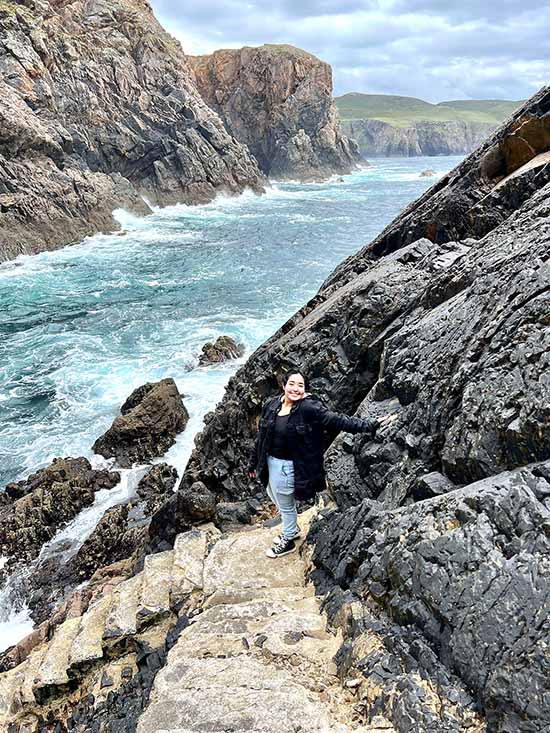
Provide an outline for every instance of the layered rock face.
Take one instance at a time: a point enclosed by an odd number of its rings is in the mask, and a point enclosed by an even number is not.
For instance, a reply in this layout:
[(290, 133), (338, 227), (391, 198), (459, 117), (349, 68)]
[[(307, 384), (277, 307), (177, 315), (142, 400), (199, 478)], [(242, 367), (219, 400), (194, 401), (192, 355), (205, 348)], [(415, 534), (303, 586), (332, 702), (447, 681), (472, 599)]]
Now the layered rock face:
[(492, 124), (456, 121), (440, 122), (418, 122), (406, 127), (398, 127), (377, 119), (358, 119), (356, 120), (345, 120), (340, 123), (343, 133), (356, 141), (362, 156), (367, 157), (384, 156), (388, 157), (397, 156), (413, 157), (418, 156), (457, 155), (470, 153), (487, 138), (494, 129)]
[(359, 158), (356, 146), (341, 133), (332, 96), (332, 75), (330, 66), (308, 53), (292, 46), (267, 44), (257, 48), (230, 49), (217, 51), (208, 56), (188, 57), (199, 90), (206, 103), (221, 116), (229, 132), (252, 152), (263, 172), (275, 178), (319, 179), (335, 173), (348, 173)]
[[(208, 418), (180, 486), (181, 504), (192, 487), (202, 486), (220, 501), (246, 501), (258, 488), (244, 473), (262, 402), (279, 389), (277, 379), (290, 366), (300, 365), (311, 378), (311, 388), (335, 409), (364, 416), (396, 415), (393, 427), (382, 442), (372, 442), (365, 436), (338, 436), (327, 454), (328, 479), (339, 508), (328, 518), (326, 548), (317, 555), (324, 590), (332, 586), (362, 609), (342, 653), (351, 667), (361, 660), (356, 641), (373, 624), (379, 623), (380, 659), (392, 650), (395, 674), (384, 687), (396, 731), (411, 730), (398, 714), (399, 675), (418, 668), (429, 687), (448, 684), (448, 674), (455, 671), (477, 695), (493, 731), (535, 731), (550, 726), (546, 669), (541, 644), (546, 627), (535, 611), (546, 607), (550, 591), (546, 561), (548, 525), (548, 460), (550, 456), (550, 268), (550, 88), (546, 87), (479, 149), (407, 209), (379, 237), (337, 268), (314, 298), (257, 351), (230, 382), (223, 402)], [(373, 716), (376, 696), (371, 689), (364, 702), (366, 720)], [(391, 630), (391, 619), (416, 627), (416, 636), (402, 629)], [(377, 669), (375, 655), (363, 664), (366, 671)], [(418, 730), (440, 730), (427, 720)], [(525, 621), (510, 626), (519, 613)], [(176, 513), (172, 533), (179, 531)]]
[(193, 77), (179, 44), (159, 26), (146, 0), (62, 0), (26, 0), (16, 3), (8, 0), (0, 5), (0, 68), (2, 78), (0, 92), (0, 261), (25, 253), (33, 253), (80, 239), (88, 233), (116, 228), (111, 213), (119, 205), (141, 214), (150, 211), (142, 196), (158, 204), (207, 202), (218, 191), (240, 192), (247, 185), (259, 191), (263, 178), (247, 150), (230, 136), (217, 116), (205, 105), (194, 86)]

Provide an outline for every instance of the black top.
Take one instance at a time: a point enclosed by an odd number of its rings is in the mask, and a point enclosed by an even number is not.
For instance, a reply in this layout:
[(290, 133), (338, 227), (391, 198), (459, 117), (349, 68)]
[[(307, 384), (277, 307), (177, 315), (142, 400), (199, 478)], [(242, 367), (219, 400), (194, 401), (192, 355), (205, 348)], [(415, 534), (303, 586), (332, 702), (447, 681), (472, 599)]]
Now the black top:
[(292, 457), (289, 444), (287, 427), (289, 414), (282, 416), (277, 414), (269, 454), (274, 457), (286, 460), (292, 460)]

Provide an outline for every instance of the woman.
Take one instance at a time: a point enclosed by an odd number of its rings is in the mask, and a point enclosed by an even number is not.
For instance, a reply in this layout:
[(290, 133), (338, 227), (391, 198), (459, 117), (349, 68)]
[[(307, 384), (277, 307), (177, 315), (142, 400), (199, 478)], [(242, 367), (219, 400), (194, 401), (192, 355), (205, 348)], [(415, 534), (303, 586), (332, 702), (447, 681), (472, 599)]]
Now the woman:
[(359, 433), (369, 433), (373, 436), (380, 426), (386, 427), (394, 417), (362, 419), (332, 412), (318, 401), (306, 393), (307, 379), (301, 370), (293, 370), (285, 375), (282, 396), (278, 395), (270, 399), (264, 404), (259, 424), (259, 430), (248, 468), (250, 478), (258, 476), (266, 488), (269, 496), (279, 511), (282, 519), (282, 532), (267, 553), (268, 557), (275, 558), (288, 554), (296, 549), (295, 541), (300, 535), (297, 523), (296, 499), (302, 500), (311, 498), (325, 487), (323, 459), (323, 429)]

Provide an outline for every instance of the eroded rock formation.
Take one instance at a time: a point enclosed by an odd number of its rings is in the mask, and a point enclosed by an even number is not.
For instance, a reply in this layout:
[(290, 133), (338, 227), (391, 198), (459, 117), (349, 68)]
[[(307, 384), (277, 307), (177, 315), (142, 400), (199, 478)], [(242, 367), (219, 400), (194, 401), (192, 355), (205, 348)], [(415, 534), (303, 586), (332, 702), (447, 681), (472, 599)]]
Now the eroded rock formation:
[(263, 172), (274, 178), (320, 179), (335, 173), (348, 173), (359, 158), (357, 147), (341, 133), (332, 96), (332, 76), (331, 67), (305, 51), (286, 45), (267, 44), (256, 48), (229, 49), (217, 51), (208, 56), (187, 57), (195, 75), (198, 89), (206, 103), (220, 115), (230, 133), (251, 151)]
[(0, 6), (0, 176), (0, 261), (77, 241), (89, 233), (116, 228), (111, 212), (119, 205), (141, 214), (150, 211), (143, 198), (162, 205), (178, 202), (193, 203), (208, 201), (219, 191), (239, 192), (247, 185), (259, 191), (263, 179), (247, 150), (228, 134), (219, 118), (204, 104), (194, 85), (193, 76), (179, 43), (161, 29), (146, 0), (71, 0), (60, 2), (49, 0), (4, 1)]
[(86, 458), (57, 458), (47, 468), (40, 470), (25, 480), (7, 485), (5, 494), (0, 495), (5, 504), (0, 510), (0, 554), (8, 558), (7, 567), (11, 569), (17, 563), (34, 559), (38, 554), (43, 544), (52, 538), (56, 531), (94, 501), (96, 491), (113, 488), (120, 480), (119, 473), (93, 469)]

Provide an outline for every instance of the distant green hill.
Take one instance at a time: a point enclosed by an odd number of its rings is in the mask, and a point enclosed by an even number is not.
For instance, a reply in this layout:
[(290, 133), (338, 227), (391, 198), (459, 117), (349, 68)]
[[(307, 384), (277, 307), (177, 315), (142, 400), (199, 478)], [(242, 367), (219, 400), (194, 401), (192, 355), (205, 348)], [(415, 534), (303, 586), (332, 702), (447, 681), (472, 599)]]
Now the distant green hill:
[(341, 120), (377, 119), (397, 127), (407, 127), (421, 121), (442, 122), (457, 121), (485, 123), (497, 125), (509, 116), (521, 105), (523, 101), (491, 100), (464, 100), (448, 101), (435, 104), (411, 97), (354, 93), (350, 93), (335, 98)]

